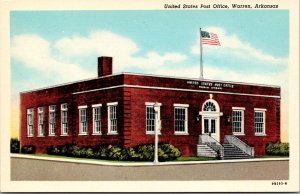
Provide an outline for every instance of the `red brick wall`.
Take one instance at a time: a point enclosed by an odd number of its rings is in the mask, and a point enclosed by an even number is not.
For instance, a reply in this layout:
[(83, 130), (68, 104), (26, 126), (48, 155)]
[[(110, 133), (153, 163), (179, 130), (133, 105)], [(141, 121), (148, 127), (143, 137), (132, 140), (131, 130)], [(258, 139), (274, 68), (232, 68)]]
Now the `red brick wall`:
[[(245, 107), (245, 136), (238, 136), (244, 141), (250, 145), (255, 147), (256, 154), (261, 155), (265, 154), (265, 147), (268, 142), (280, 141), (280, 98), (224, 94), (214, 92), (204, 93), (188, 91), (178, 91), (134, 88), (130, 87), (121, 87), (104, 90), (98, 90), (102, 88), (116, 86), (124, 84), (132, 85), (175, 88), (199, 90), (198, 86), (194, 85), (188, 85), (187, 80), (179, 79), (146, 77), (142, 76), (126, 75), (121, 74), (116, 76), (110, 76), (43, 90), (21, 94), (21, 145), (25, 145), (32, 144), (37, 146), (37, 152), (45, 152), (47, 147), (54, 145), (61, 145), (67, 143), (76, 143), (80, 145), (86, 145), (111, 144), (128, 147), (154, 142), (154, 135), (146, 135), (146, 109), (145, 102), (158, 102), (162, 103), (161, 111), (162, 129), (162, 135), (159, 136), (160, 142), (167, 142), (175, 145), (182, 151), (184, 155), (196, 155), (196, 148), (201, 131), (201, 116), (198, 122), (196, 118), (201, 110), (203, 104), (209, 97), (209, 93), (213, 94), (213, 99), (219, 103), (220, 111), (224, 113), (220, 118), (220, 139), (223, 143), (224, 135), (232, 135), (232, 123), (226, 123), (226, 115), (232, 116), (232, 107)], [(188, 129), (189, 135), (174, 135), (174, 103), (185, 104), (189, 104), (188, 113)], [(237, 92), (250, 94), (269, 95), (280, 95), (280, 88), (259, 86), (234, 84), (234, 89), (224, 88), (221, 92)], [(118, 124), (118, 135), (107, 135), (107, 102), (118, 102), (117, 110)], [(254, 135), (254, 108), (266, 108), (266, 130), (267, 136), (259, 137)], [(92, 105), (102, 103), (102, 135), (92, 135)], [(82, 105), (87, 105), (88, 135), (82, 136), (78, 135), (79, 130), (78, 109)], [(68, 114), (69, 136), (65, 137), (60, 136), (61, 127), (60, 124), (61, 111), (60, 106), (63, 102), (68, 104)], [(56, 105), (57, 136), (49, 138), (48, 133), (49, 129), (48, 125), (49, 105)], [(38, 132), (37, 119), (37, 107), (44, 106), (45, 118), (45, 124), (46, 137), (36, 137)], [(27, 138), (26, 111), (27, 108), (34, 108), (34, 137)], [(75, 93), (89, 90), (93, 90), (85, 93)]]
[[(132, 133), (134, 137), (130, 143), (130, 146), (147, 143), (152, 143), (154, 140), (154, 135), (146, 135), (146, 109), (145, 102), (157, 102), (162, 103), (161, 111), (162, 129), (162, 135), (159, 136), (161, 142), (169, 142), (182, 149), (184, 155), (196, 155), (196, 148), (201, 131), (202, 124), (201, 115), (199, 121), (195, 120), (202, 108), (203, 103), (209, 98), (209, 94), (185, 92), (139, 89), (133, 89), (129, 89), (131, 94), (131, 110), (135, 110), (131, 112)], [(220, 141), (223, 143), (225, 135), (232, 135), (232, 123), (227, 123), (226, 118), (227, 114), (232, 118), (232, 107), (245, 107), (244, 116), (245, 124), (244, 126), (245, 136), (237, 136), (250, 145), (255, 147), (256, 155), (265, 155), (265, 147), (268, 142), (273, 142), (280, 141), (279, 133), (280, 135), (280, 123), (279, 125), (277, 115), (280, 110), (278, 109), (277, 104), (280, 100), (275, 98), (255, 97), (241, 96), (221, 94), (214, 94), (212, 98), (219, 103), (220, 111), (224, 113), (220, 118)], [(174, 135), (174, 103), (189, 104), (188, 113), (188, 129), (189, 135)], [(254, 108), (266, 108), (266, 136), (261, 137), (254, 134)]]

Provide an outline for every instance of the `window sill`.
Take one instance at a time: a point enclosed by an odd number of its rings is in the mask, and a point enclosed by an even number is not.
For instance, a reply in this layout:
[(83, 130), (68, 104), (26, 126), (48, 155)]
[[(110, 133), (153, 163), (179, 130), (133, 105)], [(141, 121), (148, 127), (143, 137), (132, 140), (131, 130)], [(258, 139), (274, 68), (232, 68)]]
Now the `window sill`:
[[(146, 135), (155, 135), (155, 132), (146, 132)], [(161, 132), (158, 132), (158, 135), (161, 135)]]
[(118, 135), (118, 133), (116, 132), (109, 132), (111, 133), (107, 133), (107, 135)]
[(78, 136), (85, 136), (89, 134), (86, 133), (79, 133)]
[(176, 132), (178, 133), (174, 133), (174, 135), (189, 135), (189, 133), (184, 132), (186, 133), (180, 133)]
[(97, 136), (102, 135), (102, 133), (94, 133), (91, 135)]
[(39, 135), (36, 137), (45, 137), (45, 135)]
[(54, 134), (50, 134), (47, 136), (53, 137), (57, 135)]
[(262, 136), (263, 137), (268, 135), (266, 134), (255, 134), (255, 136)]
[(238, 136), (245, 136), (245, 133), (233, 133), (233, 135)]
[(35, 136), (31, 135), (33, 136), (26, 136), (29, 138), (33, 138)]
[(70, 136), (67, 134), (62, 134), (59, 136)]

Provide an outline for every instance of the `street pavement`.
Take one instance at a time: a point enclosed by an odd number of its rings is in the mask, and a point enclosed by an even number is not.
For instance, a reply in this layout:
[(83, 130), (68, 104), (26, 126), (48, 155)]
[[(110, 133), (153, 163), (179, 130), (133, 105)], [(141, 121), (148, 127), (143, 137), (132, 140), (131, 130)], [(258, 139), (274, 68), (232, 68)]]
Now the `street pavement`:
[(92, 164), (57, 161), (41, 160), (29, 158), (19, 158), (11, 157), (11, 180), (14, 181), (91, 181), (99, 180), (106, 181), (140, 181), (155, 180), (160, 181), (164, 180), (168, 181), (184, 180), (188, 181), (203, 180), (288, 180), (289, 176), (289, 160), (256, 161), (238, 162), (207, 163), (189, 164), (182, 165), (178, 164), (161, 165), (127, 166)]

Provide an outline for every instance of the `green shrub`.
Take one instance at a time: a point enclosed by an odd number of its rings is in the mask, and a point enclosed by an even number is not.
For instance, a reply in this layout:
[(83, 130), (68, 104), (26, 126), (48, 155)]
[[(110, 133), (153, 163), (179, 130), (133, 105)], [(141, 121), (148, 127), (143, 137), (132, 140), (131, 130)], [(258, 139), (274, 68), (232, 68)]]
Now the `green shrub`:
[(137, 153), (141, 154), (142, 157), (141, 160), (148, 161), (152, 161), (154, 158), (154, 145), (150, 144), (146, 145), (142, 145), (138, 147), (137, 148)]
[(130, 148), (126, 150), (127, 156), (128, 156), (127, 160), (136, 161), (141, 161), (143, 159), (143, 155), (139, 153), (136, 152), (134, 148)]
[(287, 143), (283, 143), (277, 142), (275, 143), (269, 143), (266, 148), (266, 153), (269, 155), (274, 155), (285, 156), (289, 156), (289, 144)]
[(47, 153), (50, 155), (60, 155), (60, 149), (56, 146), (52, 146), (49, 148), (48, 149)]
[(20, 141), (16, 138), (11, 138), (10, 143), (10, 152), (13, 153), (19, 153), (20, 151)]
[[(167, 155), (167, 160), (174, 160), (181, 156), (181, 153), (178, 148), (177, 149), (174, 145), (168, 144), (161, 144), (160, 147), (164, 153), (164, 155)], [(162, 158), (166, 158), (165, 156)]]
[(109, 145), (108, 148), (108, 159), (115, 160), (120, 160), (122, 152), (122, 149), (119, 147), (111, 145)]
[(35, 146), (33, 145), (24, 145), (21, 149), (21, 153), (28, 154), (34, 154), (36, 150)]
[(86, 157), (89, 158), (94, 158), (94, 153), (92, 148), (88, 147), (87, 149), (86, 147)]
[(68, 150), (68, 146), (66, 145), (62, 146), (60, 148), (60, 155), (67, 156)]
[[(153, 161), (154, 157), (154, 144), (141, 145), (134, 148), (130, 148), (126, 149), (116, 146), (112, 145), (100, 145), (93, 147), (80, 147), (74, 144), (68, 144), (61, 146), (51, 146), (48, 150), (48, 154), (57, 155), (61, 155), (73, 157), (88, 158), (92, 158), (109, 160), (130, 161)], [(160, 144), (159, 146), (158, 153), (159, 161), (163, 161), (174, 160), (181, 156), (180, 151), (171, 144)]]

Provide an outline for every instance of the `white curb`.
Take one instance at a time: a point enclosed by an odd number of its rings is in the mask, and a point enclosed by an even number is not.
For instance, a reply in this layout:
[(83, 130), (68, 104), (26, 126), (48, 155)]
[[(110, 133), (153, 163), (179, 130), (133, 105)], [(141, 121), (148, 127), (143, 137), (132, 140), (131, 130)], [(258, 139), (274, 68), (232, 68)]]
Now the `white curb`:
[(104, 161), (100, 160), (98, 161), (86, 159), (83, 158), (79, 160), (78, 159), (66, 158), (53, 158), (37, 156), (21, 154), (11, 154), (10, 156), (13, 158), (23, 158), (41, 160), (51, 161), (62, 162), (76, 163), (89, 164), (101, 165), (114, 166), (152, 166), (157, 165), (161, 166), (166, 165), (179, 165), (200, 164), (208, 164), (229, 163), (236, 163), (253, 162), (274, 161), (289, 161), (289, 158), (256, 158), (250, 159), (230, 160), (219, 160), (197, 161), (187, 161), (165, 162), (160, 162), (157, 164), (152, 163), (154, 162), (136, 162), (116, 161), (118, 162), (110, 161)]

